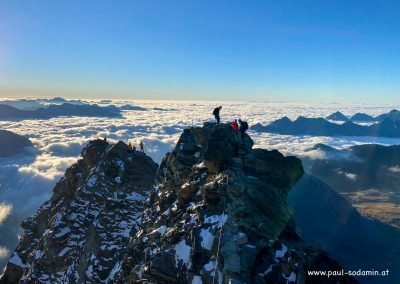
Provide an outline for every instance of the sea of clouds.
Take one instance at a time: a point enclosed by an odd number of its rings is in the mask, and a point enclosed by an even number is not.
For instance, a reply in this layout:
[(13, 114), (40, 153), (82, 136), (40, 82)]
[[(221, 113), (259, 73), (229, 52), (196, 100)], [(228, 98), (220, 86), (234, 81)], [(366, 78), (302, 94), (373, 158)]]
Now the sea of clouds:
[[(379, 106), (342, 104), (302, 104), (271, 102), (229, 102), (179, 101), (108, 101), (87, 101), (105, 106), (110, 104), (121, 106), (128, 104), (141, 107), (147, 110), (131, 110), (123, 111), (123, 118), (107, 118), (63, 117), (41, 120), (0, 121), (0, 129), (9, 130), (29, 138), (34, 143), (34, 148), (28, 148), (22, 155), (6, 158), (0, 158), (0, 269), (17, 243), (21, 230), (19, 226), (20, 222), (34, 213), (41, 204), (51, 196), (54, 185), (63, 175), (66, 169), (77, 160), (84, 145), (92, 139), (107, 137), (110, 142), (122, 141), (136, 145), (143, 141), (146, 153), (159, 163), (167, 152), (173, 148), (183, 129), (192, 126), (200, 125), (204, 122), (213, 120), (212, 111), (217, 105), (222, 105), (221, 116), (222, 121), (230, 121), (237, 117), (248, 121), (250, 125), (257, 123), (266, 124), (284, 116), (294, 119), (301, 115), (309, 117), (324, 117), (338, 110), (347, 115), (364, 112), (374, 116), (399, 107), (395, 105), (383, 105)], [(277, 149), (287, 155), (308, 156), (320, 157), (323, 153), (316, 151), (306, 151), (319, 142), (338, 148), (345, 148), (356, 144), (371, 143), (378, 143), (386, 145), (400, 144), (400, 140), (374, 137), (326, 137), (292, 136), (250, 132), (256, 147), (268, 149)], [(39, 102), (35, 107), (41, 107)]]

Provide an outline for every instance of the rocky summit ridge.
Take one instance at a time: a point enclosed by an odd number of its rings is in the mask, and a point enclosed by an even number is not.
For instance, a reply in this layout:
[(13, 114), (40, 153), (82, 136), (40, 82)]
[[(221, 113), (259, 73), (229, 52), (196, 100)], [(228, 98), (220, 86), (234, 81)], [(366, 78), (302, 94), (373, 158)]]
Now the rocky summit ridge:
[(15, 251), (6, 267), (4, 274), (0, 281), (4, 283), (16, 283), (20, 281), (39, 283), (98, 283), (112, 279), (113, 270), (118, 260), (122, 258), (129, 243), (130, 230), (138, 227), (145, 198), (145, 190), (150, 190), (157, 170), (157, 165), (147, 156), (140, 152), (128, 153), (128, 147), (122, 142), (112, 145), (102, 140), (94, 140), (82, 152), (82, 159), (67, 170), (65, 176), (56, 184), (52, 198), (41, 206), (36, 214), (22, 223), (24, 233)]
[(65, 176), (55, 187), (53, 197), (42, 206), (35, 215), (23, 223), (24, 233), (1, 279), (1, 283), (17, 283), (21, 281), (29, 283), (354, 283), (353, 278), (335, 277), (320, 279), (306, 275), (308, 270), (341, 270), (340, 265), (323, 252), (307, 245), (295, 232), (295, 225), (286, 203), (287, 193), (304, 174), (300, 160), (294, 157), (285, 157), (276, 150), (253, 149), (253, 140), (246, 134), (242, 135), (226, 124), (215, 125), (206, 123), (203, 127), (185, 129), (173, 151), (167, 154), (159, 167), (145, 153), (128, 151), (128, 147), (122, 142), (112, 145), (100, 140), (93, 141), (83, 150), (81, 159), (67, 171)]

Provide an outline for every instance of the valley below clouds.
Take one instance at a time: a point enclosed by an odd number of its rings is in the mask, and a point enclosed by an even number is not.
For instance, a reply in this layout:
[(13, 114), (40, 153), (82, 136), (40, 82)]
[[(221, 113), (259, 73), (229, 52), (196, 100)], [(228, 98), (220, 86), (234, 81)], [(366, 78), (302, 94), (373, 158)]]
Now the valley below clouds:
[[(0, 129), (11, 131), (29, 138), (35, 147), (26, 148), (24, 154), (0, 159), (0, 268), (4, 264), (10, 253), (17, 243), (18, 237), (21, 231), (19, 225), (21, 221), (33, 214), (44, 201), (50, 198), (54, 186), (63, 175), (66, 169), (79, 159), (80, 153), (85, 144), (92, 139), (105, 137), (112, 142), (121, 140), (126, 143), (130, 142), (136, 147), (143, 140), (146, 153), (159, 163), (167, 152), (173, 148), (184, 128), (199, 125), (207, 121), (213, 121), (212, 111), (215, 106), (222, 105), (221, 116), (222, 123), (238, 118), (248, 121), (250, 126), (257, 123), (266, 124), (284, 116), (294, 119), (301, 115), (308, 117), (324, 117), (338, 110), (349, 115), (362, 112), (375, 116), (400, 106), (391, 105), (373, 106), (369, 105), (331, 104), (304, 104), (257, 102), (153, 101), (89, 101), (102, 106), (114, 105), (120, 108), (126, 105), (136, 106), (141, 108), (122, 111), (122, 118), (64, 117), (45, 119), (6, 121), (0, 121)], [(309, 151), (315, 144), (321, 143), (341, 149), (357, 144), (376, 143), (387, 145), (400, 144), (400, 139), (372, 137), (324, 137), (280, 135), (250, 131), (249, 133), (255, 142), (255, 147), (270, 149), (277, 149), (286, 155), (317, 157), (325, 154), (317, 150)]]

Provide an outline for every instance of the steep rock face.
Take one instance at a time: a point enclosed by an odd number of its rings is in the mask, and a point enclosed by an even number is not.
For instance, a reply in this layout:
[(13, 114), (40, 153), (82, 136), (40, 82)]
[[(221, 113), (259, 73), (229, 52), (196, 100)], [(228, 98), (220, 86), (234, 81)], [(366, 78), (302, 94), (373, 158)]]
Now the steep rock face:
[(126, 251), (130, 234), (136, 231), (140, 222), (139, 216), (142, 210), (146, 192), (151, 189), (158, 166), (147, 156), (143, 153), (139, 152), (128, 153), (127, 145), (121, 142), (111, 145), (101, 139), (91, 142), (82, 152), (83, 158), (67, 170), (66, 174), (55, 187), (53, 197), (38, 210), (36, 215), (23, 222), (24, 235), (9, 262), (1, 281), (3, 283), (17, 283), (23, 280), (30, 282), (63, 283), (90, 283), (111, 282), (116, 272), (119, 268), (119, 262)]
[[(242, 142), (240, 135), (227, 125), (214, 126), (207, 123), (204, 127), (185, 130), (173, 151), (165, 157), (159, 169), (156, 180), (156, 188), (150, 195), (143, 216), (140, 230), (132, 237), (129, 250), (123, 261), (121, 269), (116, 279), (116, 283), (138, 283), (143, 281), (153, 283), (320, 283), (318, 278), (309, 278), (306, 273), (307, 269), (325, 269), (340, 270), (340, 266), (321, 251), (309, 247), (296, 235), (286, 204), (287, 191), (304, 173), (299, 159), (292, 157), (285, 157), (278, 152), (258, 149), (253, 150), (251, 138), (245, 134)], [(325, 283), (353, 283), (351, 278), (324, 278)]]

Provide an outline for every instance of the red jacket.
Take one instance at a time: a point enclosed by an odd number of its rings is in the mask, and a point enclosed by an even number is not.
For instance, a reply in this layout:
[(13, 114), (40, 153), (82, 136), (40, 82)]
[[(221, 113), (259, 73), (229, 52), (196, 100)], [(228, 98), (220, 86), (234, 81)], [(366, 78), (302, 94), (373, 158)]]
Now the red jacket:
[(231, 123), (231, 127), (235, 130), (238, 131), (239, 130), (239, 126), (238, 123), (234, 121), (234, 122)]

